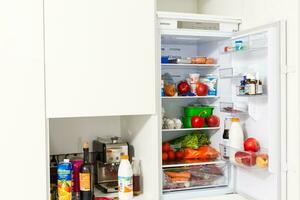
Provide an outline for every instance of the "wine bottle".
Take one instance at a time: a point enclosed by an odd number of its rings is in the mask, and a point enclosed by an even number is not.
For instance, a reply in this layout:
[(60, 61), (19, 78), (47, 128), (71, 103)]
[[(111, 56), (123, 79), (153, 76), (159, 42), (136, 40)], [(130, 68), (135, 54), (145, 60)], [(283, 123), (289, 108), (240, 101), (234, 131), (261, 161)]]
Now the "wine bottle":
[(83, 163), (80, 168), (79, 176), (80, 194), (80, 200), (92, 200), (92, 172), (91, 165), (89, 162), (89, 145), (88, 143), (84, 143), (83, 148), (84, 155), (84, 159)]

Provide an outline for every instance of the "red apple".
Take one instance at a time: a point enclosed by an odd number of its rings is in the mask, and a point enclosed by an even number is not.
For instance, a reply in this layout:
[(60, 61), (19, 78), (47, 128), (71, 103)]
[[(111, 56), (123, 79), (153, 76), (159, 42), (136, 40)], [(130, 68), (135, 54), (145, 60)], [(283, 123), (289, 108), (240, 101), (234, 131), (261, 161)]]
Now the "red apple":
[(171, 151), (170, 150), (170, 144), (166, 142), (167, 143), (163, 143), (162, 147), (162, 151), (165, 152)]
[(238, 164), (242, 164), (246, 166), (252, 166), (256, 164), (256, 157), (255, 153), (251, 152), (245, 152), (239, 151), (235, 153), (235, 160)]
[(190, 85), (186, 82), (188, 81), (181, 81), (178, 85), (177, 87), (179, 94), (183, 95), (187, 94), (190, 90)]
[(212, 115), (208, 117), (207, 116), (206, 121), (208, 126), (211, 127), (218, 127), (220, 124), (220, 120), (218, 116)]
[(208, 93), (208, 86), (206, 84), (198, 82), (196, 86), (196, 94), (199, 96), (206, 96)]
[(169, 160), (174, 160), (175, 158), (175, 152), (172, 150), (171, 149), (168, 153), (168, 156)]
[(193, 128), (202, 128), (205, 123), (205, 118), (198, 116), (193, 116), (191, 120), (191, 124)]
[(248, 138), (244, 143), (244, 149), (245, 151), (258, 152), (260, 149), (260, 145), (258, 141), (254, 138)]

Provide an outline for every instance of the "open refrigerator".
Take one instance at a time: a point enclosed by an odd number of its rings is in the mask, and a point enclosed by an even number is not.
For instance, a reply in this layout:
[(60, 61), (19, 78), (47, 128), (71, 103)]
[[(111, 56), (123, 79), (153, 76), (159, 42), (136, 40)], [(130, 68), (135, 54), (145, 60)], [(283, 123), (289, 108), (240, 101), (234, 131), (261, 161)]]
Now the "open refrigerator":
[[(263, 200), (277, 200), (284, 199), (286, 186), (285, 182), (286, 170), (285, 149), (286, 145), (285, 130), (285, 93), (286, 89), (285, 56), (285, 22), (277, 22), (248, 30), (238, 31), (238, 26), (242, 21), (209, 16), (163, 13), (158, 13), (160, 25), (160, 47), (161, 56), (173, 56), (167, 61), (163, 61), (160, 66), (160, 76), (167, 75), (173, 79), (176, 88), (181, 80), (186, 80), (190, 74), (198, 73), (202, 77), (212, 76), (217, 78), (217, 94), (208, 96), (161, 96), (161, 114), (171, 119), (181, 119), (184, 114), (183, 108), (190, 105), (200, 104), (214, 107), (213, 114), (220, 117), (220, 126), (216, 127), (170, 129), (163, 127), (164, 119), (161, 115), (161, 141), (166, 142), (195, 131), (205, 132), (209, 137), (211, 142), (210, 146), (221, 152), (220, 157), (211, 161), (199, 162), (161, 162), (162, 199), (186, 199), (197, 197), (238, 193), (250, 199)], [(240, 118), (245, 137), (254, 137), (259, 141), (261, 148), (259, 154), (268, 155), (268, 166), (264, 168), (253, 166), (247, 166), (229, 159), (224, 159), (223, 154), (224, 145), (222, 139), (224, 128), (224, 120), (231, 117), (236, 117)], [(263, 92), (258, 95), (239, 94), (240, 82), (247, 73), (258, 74), (262, 84)], [(215, 64), (193, 64), (186, 62), (187, 58), (201, 56), (214, 58)], [(174, 182), (167, 174), (179, 172), (189, 174), (188, 181)], [(237, 149), (227, 146), (226, 149), (232, 152), (245, 151), (242, 149)]]

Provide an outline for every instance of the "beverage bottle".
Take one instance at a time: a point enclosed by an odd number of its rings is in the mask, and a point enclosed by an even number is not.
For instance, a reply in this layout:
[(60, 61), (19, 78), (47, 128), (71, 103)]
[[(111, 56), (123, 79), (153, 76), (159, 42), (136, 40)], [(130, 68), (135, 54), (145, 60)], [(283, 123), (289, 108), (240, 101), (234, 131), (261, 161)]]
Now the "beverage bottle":
[(230, 150), (230, 160), (233, 162), (235, 162), (235, 155), (236, 151), (243, 150), (244, 136), (242, 128), (240, 124), (240, 119), (238, 118), (232, 118), (231, 121), (231, 126), (229, 132), (229, 145), (231, 149)]
[(231, 124), (231, 118), (226, 118), (224, 122), (224, 126), (223, 139), (223, 158), (225, 159), (229, 159), (229, 153), (230, 149), (228, 149), (229, 145), (229, 132)]
[(140, 160), (137, 159), (133, 157), (132, 162), (133, 178), (133, 192), (134, 196), (136, 196), (140, 194), (141, 194), (141, 175), (140, 164)]
[(79, 173), (79, 180), (80, 196), (80, 200), (92, 200), (92, 170), (91, 165), (89, 162), (89, 145), (88, 143), (84, 143), (83, 147), (84, 157), (83, 163), (80, 168)]
[(118, 171), (118, 188), (119, 194), (118, 192), (119, 200), (132, 200), (133, 198), (133, 173), (132, 168), (129, 161), (128, 160), (128, 155), (122, 155), (121, 160), (121, 162)]

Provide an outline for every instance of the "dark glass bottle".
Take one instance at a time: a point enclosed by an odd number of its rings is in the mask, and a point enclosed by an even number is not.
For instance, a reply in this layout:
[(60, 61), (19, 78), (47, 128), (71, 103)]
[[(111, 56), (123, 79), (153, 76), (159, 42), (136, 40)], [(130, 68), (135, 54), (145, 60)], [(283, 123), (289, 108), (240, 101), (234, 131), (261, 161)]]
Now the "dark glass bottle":
[(80, 182), (79, 180), (80, 188), (80, 200), (92, 200), (92, 178), (92, 170), (91, 165), (89, 162), (89, 147), (88, 143), (84, 143), (83, 148), (84, 155), (84, 159), (83, 163), (80, 168), (79, 176)]

